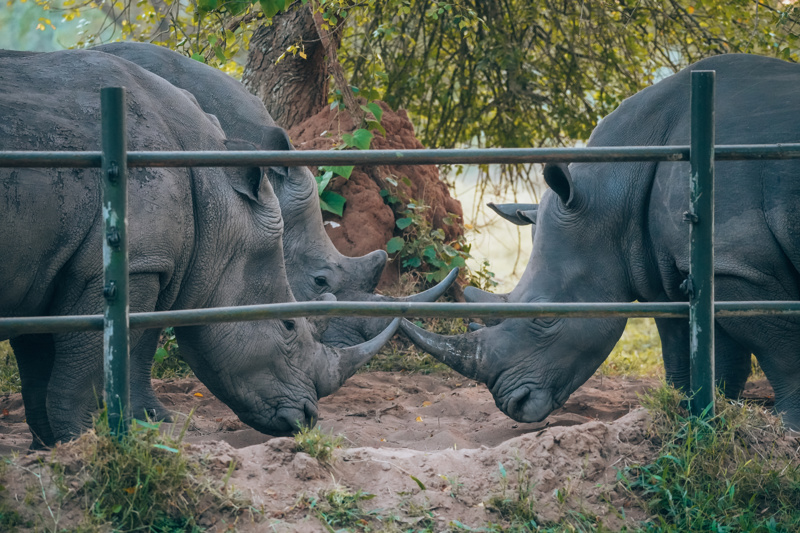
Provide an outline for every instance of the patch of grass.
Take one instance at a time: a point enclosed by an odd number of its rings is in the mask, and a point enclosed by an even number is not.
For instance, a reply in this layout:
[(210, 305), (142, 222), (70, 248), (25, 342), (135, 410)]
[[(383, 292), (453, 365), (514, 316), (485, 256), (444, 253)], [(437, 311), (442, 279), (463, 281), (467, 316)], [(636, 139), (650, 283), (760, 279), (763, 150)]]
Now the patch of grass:
[(626, 328), (621, 338), (609, 356), (598, 371), (602, 376), (645, 377), (660, 376), (664, 375), (661, 345), (656, 326), (653, 318), (634, 318), (628, 320)]
[(152, 368), (151, 377), (158, 379), (173, 379), (193, 376), (193, 372), (187, 363), (181, 358), (178, 344), (174, 332), (173, 328), (166, 328), (160, 335), (157, 349), (154, 355), (154, 363)]
[(0, 460), (0, 531), (11, 533), (15, 533), (19, 527), (24, 527), (29, 528), (33, 526), (31, 522), (26, 520), (23, 516), (6, 501), (7, 493), (5, 486), (3, 485), (3, 481), (7, 468), (7, 462), (4, 460)]
[(750, 532), (800, 531), (800, 460), (796, 451), (782, 439), (783, 430), (778, 419), (756, 406), (725, 401), (719, 394), (716, 403), (718, 414), (708, 419), (690, 417), (683, 406), (685, 397), (675, 390), (665, 386), (643, 397), (643, 404), (652, 414), (652, 440), (661, 447), (658, 459), (650, 464), (626, 468), (621, 475), (629, 490), (640, 498), (653, 517), (645, 525), (645, 531), (659, 532), (744, 531)]
[(512, 530), (526, 531), (527, 527), (534, 531), (538, 528), (534, 506), (535, 502), (532, 491), (535, 484), (528, 471), (530, 466), (527, 461), (517, 458), (515, 464), (516, 489), (510, 490), (511, 481), (507, 471), (502, 463), (498, 463), (499, 469), (499, 480), (501, 491), (489, 499), (485, 504), (487, 509), (498, 513), (504, 520), (508, 521)]
[(21, 382), (14, 354), (9, 341), (0, 342), (0, 393), (9, 393), (20, 392), (21, 388)]
[[(359, 372), (379, 371), (396, 372), (406, 372), (426, 374), (456, 374), (454, 371), (425, 352), (420, 350), (401, 334), (390, 340)], [(457, 335), (467, 332), (468, 321), (461, 319), (428, 318), (421, 321), (415, 321), (416, 325), (432, 332), (443, 335)]]
[(353, 492), (346, 487), (338, 486), (320, 493), (319, 498), (306, 496), (305, 501), (309, 508), (330, 532), (338, 531), (344, 528), (348, 531), (376, 531), (373, 527), (373, 520), (377, 515), (362, 510), (361, 502), (372, 499), (376, 496), (360, 490)]
[[(93, 523), (110, 524), (116, 531), (136, 531), (171, 532), (175, 531), (198, 532), (204, 530), (196, 523), (202, 513), (210, 509), (219, 512), (238, 510), (245, 502), (237, 501), (227, 485), (227, 477), (220, 483), (206, 476), (200, 463), (183, 453), (182, 438), (188, 426), (188, 421), (177, 438), (160, 432), (157, 424), (135, 420), (127, 435), (119, 438), (112, 435), (104, 412), (95, 423), (95, 429), (82, 435), (75, 444), (81, 457), (82, 469), (78, 476), (86, 480), (78, 491)], [(50, 466), (57, 474), (62, 469), (56, 459)]]
[(340, 435), (325, 434), (319, 426), (311, 427), (302, 427), (294, 436), (297, 451), (304, 452), (322, 463), (331, 464), (334, 458), (333, 453), (335, 449), (344, 447), (344, 437)]

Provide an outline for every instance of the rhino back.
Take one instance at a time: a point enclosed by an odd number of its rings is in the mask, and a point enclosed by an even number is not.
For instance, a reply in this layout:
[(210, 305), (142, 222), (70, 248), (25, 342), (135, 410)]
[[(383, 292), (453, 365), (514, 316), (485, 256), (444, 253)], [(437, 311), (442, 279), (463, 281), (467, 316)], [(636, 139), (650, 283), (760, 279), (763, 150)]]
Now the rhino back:
[(92, 49), (126, 59), (163, 78), (175, 86), (186, 90), (193, 94), (202, 108), (208, 113), (215, 115), (229, 138), (246, 140), (258, 144), (265, 126), (275, 126), (275, 122), (269, 114), (261, 101), (247, 90), (240, 82), (220, 71), (200, 62), (163, 47), (145, 43), (118, 42), (101, 45)]
[[(771, 58), (741, 54), (731, 54), (708, 58), (629, 98), (596, 128), (591, 144), (597, 145), (687, 145), (691, 141), (690, 91), (692, 70), (716, 70), (715, 121), (717, 145), (792, 143), (800, 142), (800, 66)], [(796, 207), (800, 194), (800, 160), (767, 160), (762, 161), (716, 161), (715, 166), (715, 268), (718, 276), (738, 277), (763, 286), (772, 285), (760, 295), (766, 299), (798, 298), (800, 216)], [(688, 227), (682, 218), (689, 205), (689, 162), (640, 164), (648, 176), (641, 185), (649, 192), (646, 228), (664, 287), (671, 299), (684, 299), (677, 289), (688, 270)], [(726, 294), (724, 283), (718, 289), (718, 299), (736, 299), (734, 293)]]
[[(0, 150), (100, 150), (100, 89), (105, 86), (125, 86), (127, 90), (128, 150), (220, 149), (222, 132), (214, 129), (201, 110), (167, 82), (126, 61), (95, 52), (69, 51), (7, 58), (0, 62), (0, 113), (5, 119), (0, 125)], [(55, 291), (74, 290), (102, 274), (100, 199), (100, 173), (98, 169), (2, 169), (0, 177), (5, 205), (0, 215), (4, 230), (0, 236), (0, 283), (9, 288), (0, 300), (0, 315), (46, 314), (53, 304)], [(184, 169), (129, 169), (129, 230), (131, 273), (159, 273), (164, 292), (158, 306), (167, 309), (176, 296), (182, 274), (189, 263), (193, 249), (194, 226), (190, 170)]]

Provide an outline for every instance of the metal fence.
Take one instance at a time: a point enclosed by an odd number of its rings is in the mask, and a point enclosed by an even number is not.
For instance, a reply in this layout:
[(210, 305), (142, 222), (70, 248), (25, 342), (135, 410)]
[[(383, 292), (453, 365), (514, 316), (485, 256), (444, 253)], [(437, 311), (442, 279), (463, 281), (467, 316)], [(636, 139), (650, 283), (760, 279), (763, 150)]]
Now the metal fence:
[[(254, 152), (126, 152), (125, 97), (124, 88), (108, 88), (101, 90), (102, 152), (0, 152), (0, 167), (62, 167), (101, 168), (103, 173), (103, 214), (105, 225), (103, 248), (105, 315), (0, 318), (0, 338), (25, 334), (104, 330), (105, 392), (111, 426), (125, 428), (129, 417), (129, 329), (313, 316), (557, 318), (627, 317), (688, 318), (690, 326), (691, 374), (691, 407), (694, 415), (714, 411), (714, 317), (740, 317), (770, 315), (800, 315), (800, 302), (715, 302), (713, 268), (714, 160), (800, 159), (800, 144), (714, 146), (714, 71), (693, 71), (692, 75), (690, 146), (604, 147), (564, 149), (490, 149)], [(648, 303), (513, 303), (500, 304), (371, 302), (301, 302), (129, 314), (128, 285), (127, 206), (127, 167), (360, 165), (582, 162), (629, 162), (634, 161), (690, 161), (689, 183), (691, 195), (690, 210), (683, 215), (689, 227), (691, 261), (689, 275), (683, 286), (690, 302)]]

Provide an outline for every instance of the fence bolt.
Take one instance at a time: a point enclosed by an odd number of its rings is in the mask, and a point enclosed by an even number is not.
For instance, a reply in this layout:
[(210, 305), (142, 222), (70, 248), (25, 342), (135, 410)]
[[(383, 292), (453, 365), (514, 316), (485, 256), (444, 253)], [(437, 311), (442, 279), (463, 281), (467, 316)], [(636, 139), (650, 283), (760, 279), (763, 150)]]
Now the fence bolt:
[(119, 165), (115, 162), (110, 162), (107, 171), (107, 176), (110, 182), (115, 183), (119, 177)]
[(118, 229), (115, 225), (106, 235), (107, 241), (110, 246), (114, 248), (118, 248), (121, 242), (121, 237)]
[(115, 298), (117, 293), (117, 289), (115, 281), (111, 281), (106, 285), (104, 286), (103, 291), (103, 295), (107, 300), (111, 300)]
[(687, 223), (696, 224), (698, 223), (699, 219), (699, 218), (695, 213), (688, 211), (687, 211), (683, 213), (683, 221)]
[(679, 287), (683, 294), (691, 298), (694, 294), (694, 288), (691, 277), (687, 277), (680, 285)]

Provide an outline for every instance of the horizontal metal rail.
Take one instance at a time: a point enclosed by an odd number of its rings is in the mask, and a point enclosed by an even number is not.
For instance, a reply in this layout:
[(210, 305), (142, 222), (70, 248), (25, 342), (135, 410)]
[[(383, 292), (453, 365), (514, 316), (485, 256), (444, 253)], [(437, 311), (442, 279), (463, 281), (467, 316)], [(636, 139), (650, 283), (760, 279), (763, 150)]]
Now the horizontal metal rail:
[[(240, 166), (280, 166), (363, 165), (475, 164), (575, 162), (689, 161), (689, 146), (646, 146), (642, 147), (603, 147), (519, 149), (510, 148), (476, 149), (329, 151), (259, 151), (159, 152), (148, 151), (128, 152), (128, 167)], [(59, 168), (99, 168), (101, 164), (101, 152), (67, 152), (8, 151), (0, 153), (0, 167)], [(719, 145), (715, 147), (715, 160), (800, 159), (800, 143), (792, 144), (745, 145)]]
[[(300, 302), (139, 313), (130, 313), (130, 326), (137, 329), (208, 324), (219, 322), (231, 322), (294, 318), (314, 316), (349, 316), (418, 318), (427, 317), (460, 318), (589, 318), (612, 317), (636, 318), (643, 317), (666, 318), (685, 318), (689, 316), (689, 302), (597, 303), (495, 303), (343, 302)], [(77, 332), (103, 330), (103, 315), (78, 315), (74, 316), (52, 316), (0, 318), (0, 338), (25, 334)], [(765, 316), (800, 316), (800, 301), (748, 301), (744, 302), (715, 302), (715, 317), (722, 318)]]

